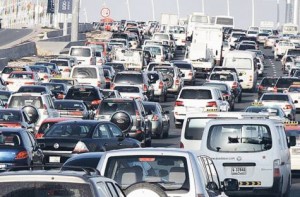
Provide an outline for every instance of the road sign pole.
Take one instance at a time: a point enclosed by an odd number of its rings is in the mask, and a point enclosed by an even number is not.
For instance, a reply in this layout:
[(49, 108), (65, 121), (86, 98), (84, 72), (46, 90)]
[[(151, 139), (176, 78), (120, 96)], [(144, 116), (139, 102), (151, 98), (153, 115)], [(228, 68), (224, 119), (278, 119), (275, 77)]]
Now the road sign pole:
[(71, 37), (71, 41), (78, 41), (78, 34), (79, 18), (79, 6), (80, 2), (79, 0), (75, 0), (73, 1), (72, 16), (72, 22)]

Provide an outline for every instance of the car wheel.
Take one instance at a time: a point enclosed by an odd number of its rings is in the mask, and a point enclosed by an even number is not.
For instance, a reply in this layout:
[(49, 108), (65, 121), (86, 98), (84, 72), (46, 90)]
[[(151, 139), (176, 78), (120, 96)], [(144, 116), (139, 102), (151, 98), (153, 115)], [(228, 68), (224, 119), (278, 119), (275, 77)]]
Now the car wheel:
[(241, 103), (242, 99), (242, 93), (240, 93), (240, 95), (238, 97), (238, 103)]
[(127, 132), (131, 129), (133, 122), (131, 115), (130, 116), (127, 112), (123, 111), (118, 111), (114, 113), (111, 117), (110, 122), (111, 122), (117, 125), (123, 132)]
[(165, 95), (160, 95), (159, 98), (159, 102), (161, 103), (165, 101)]
[(283, 197), (289, 197), (290, 195), (291, 183), (290, 185), (291, 181), (290, 183), (290, 178), (289, 176), (287, 188), (284, 194), (283, 193)]
[(145, 147), (151, 147), (152, 144), (152, 140), (150, 136), (150, 139), (145, 139)]
[(167, 195), (165, 191), (162, 188), (155, 184), (147, 183), (137, 183), (135, 184), (134, 184), (125, 189), (124, 192), (125, 193), (127, 197), (139, 197), (143, 196), (160, 197), (167, 197)]
[(169, 128), (167, 131), (163, 133), (163, 138), (168, 138), (169, 134)]

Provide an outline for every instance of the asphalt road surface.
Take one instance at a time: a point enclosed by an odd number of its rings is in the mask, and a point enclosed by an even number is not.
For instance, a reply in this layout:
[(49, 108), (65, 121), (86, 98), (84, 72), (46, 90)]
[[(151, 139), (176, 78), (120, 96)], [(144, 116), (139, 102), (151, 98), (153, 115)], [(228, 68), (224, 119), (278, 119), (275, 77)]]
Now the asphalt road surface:
[[(176, 129), (174, 124), (173, 107), (176, 99), (176, 95), (169, 95), (167, 102), (161, 103), (162, 107), (170, 112), (169, 116), (171, 124), (169, 134), (169, 138), (165, 139), (152, 139), (152, 147), (175, 147), (179, 148), (180, 144), (180, 137), (181, 129)], [(280, 61), (275, 61), (273, 57), (273, 52), (269, 49), (263, 49), (261, 46), (261, 49), (266, 56), (264, 64), (265, 67), (263, 76), (284, 76), (284, 74), (282, 73)], [(257, 99), (257, 93), (252, 93), (244, 92), (241, 103), (235, 103), (235, 111), (242, 111), (253, 102), (253, 101)], [(293, 171), (292, 188), (290, 197), (300, 197), (300, 173), (294, 173)], [(197, 79), (196, 85), (200, 85), (203, 83), (203, 79)], [(178, 52), (176, 58), (177, 59), (183, 59), (183, 55)], [(296, 120), (300, 121), (300, 114), (297, 114)], [(259, 80), (262, 78), (261, 76)]]
[(33, 30), (31, 29), (0, 29), (0, 47), (4, 46), (5, 45), (9, 44), (26, 36), (33, 32)]

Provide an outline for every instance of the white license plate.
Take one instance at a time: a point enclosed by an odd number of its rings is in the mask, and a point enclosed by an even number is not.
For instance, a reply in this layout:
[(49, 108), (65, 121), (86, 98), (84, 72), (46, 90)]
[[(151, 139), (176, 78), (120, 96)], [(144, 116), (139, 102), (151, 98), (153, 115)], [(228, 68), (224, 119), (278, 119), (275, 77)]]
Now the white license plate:
[(234, 175), (246, 175), (246, 167), (232, 167), (231, 170), (231, 174)]
[(49, 159), (49, 163), (60, 163), (60, 157), (58, 156), (50, 156)]
[(186, 112), (203, 112), (203, 108), (199, 107), (186, 107)]
[(272, 87), (268, 87), (267, 90), (268, 91), (272, 91), (274, 89)]
[(0, 169), (2, 169), (6, 168), (6, 164), (0, 164)]

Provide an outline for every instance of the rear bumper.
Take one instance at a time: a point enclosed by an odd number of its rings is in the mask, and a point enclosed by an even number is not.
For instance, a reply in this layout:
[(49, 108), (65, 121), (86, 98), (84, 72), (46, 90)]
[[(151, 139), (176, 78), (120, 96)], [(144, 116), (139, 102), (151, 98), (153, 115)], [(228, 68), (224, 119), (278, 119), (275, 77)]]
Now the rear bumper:
[(44, 156), (43, 163), (46, 164), (57, 165), (61, 165), (66, 162), (66, 160), (75, 155), (77, 154), (73, 154), (72, 151), (47, 151), (43, 150)]

